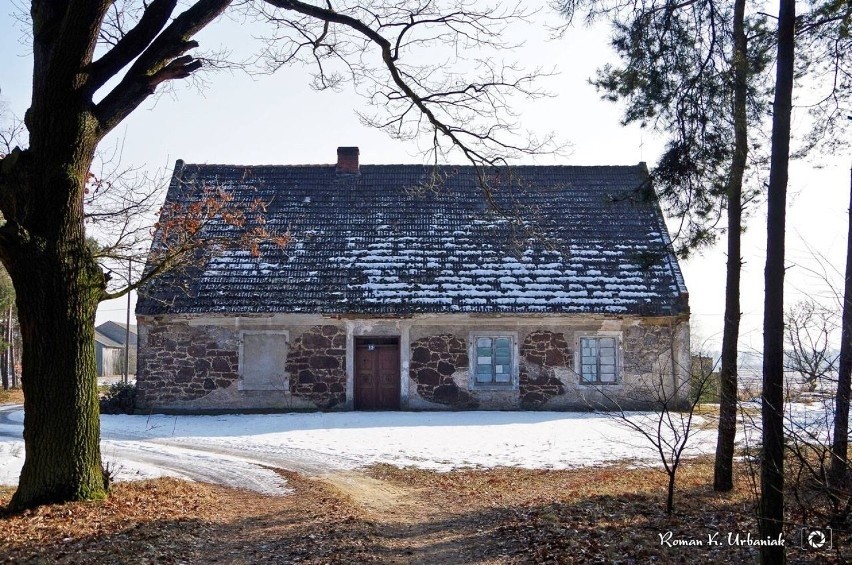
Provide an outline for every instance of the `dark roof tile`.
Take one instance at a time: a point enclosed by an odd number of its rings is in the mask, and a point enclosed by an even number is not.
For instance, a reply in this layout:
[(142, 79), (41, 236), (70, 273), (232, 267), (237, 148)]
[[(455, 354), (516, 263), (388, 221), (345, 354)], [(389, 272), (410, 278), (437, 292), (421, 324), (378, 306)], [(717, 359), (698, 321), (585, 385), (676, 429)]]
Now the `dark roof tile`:
[[(197, 185), (219, 186), (233, 194), (234, 202), (249, 203), (258, 197), (270, 203), (265, 217), (269, 228), (291, 232), (294, 242), (285, 248), (265, 244), (259, 258), (242, 249), (208, 252), (199, 270), (166, 274), (143, 288), (137, 307), (137, 314), (198, 313), (310, 312), (334, 314), (403, 315), (420, 312), (545, 313), (596, 313), (668, 315), (686, 308), (686, 289), (657, 203), (650, 190), (645, 166), (523, 166), (489, 173), (495, 202), (506, 214), (491, 211), (472, 167), (443, 166), (436, 169), (444, 181), (434, 189), (422, 185), (434, 169), (415, 165), (361, 165), (359, 175), (337, 175), (333, 165), (290, 166), (183, 165), (179, 162), (166, 200), (173, 202), (198, 198)], [(211, 238), (239, 234), (225, 222), (211, 222), (204, 235)]]

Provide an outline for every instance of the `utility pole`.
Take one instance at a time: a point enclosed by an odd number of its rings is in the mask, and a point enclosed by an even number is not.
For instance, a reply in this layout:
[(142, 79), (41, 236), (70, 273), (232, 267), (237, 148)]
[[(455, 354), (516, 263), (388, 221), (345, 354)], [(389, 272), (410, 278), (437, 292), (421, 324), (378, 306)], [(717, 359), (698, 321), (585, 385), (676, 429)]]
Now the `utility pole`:
[[(128, 291), (127, 296), (126, 323), (124, 355), (124, 371), (123, 380), (124, 384), (129, 384), (129, 363), (130, 319), (131, 297), (131, 293)], [(128, 259), (128, 275), (127, 282), (129, 286), (131, 284), (132, 270), (132, 259)]]
[[(2, 357), (0, 357), (0, 377), (2, 380), (2, 386), (3, 390), (8, 390), (10, 385), (9, 381), (8, 364), (9, 355), (8, 352), (8, 348), (11, 347), (11, 344), (7, 342), (7, 348), (3, 352)], [(4, 340), (6, 337), (6, 329), (4, 325)], [(11, 323), (11, 319), (9, 319), (4, 322), (7, 323)]]
[(8, 330), (7, 337), (9, 345), (8, 348), (8, 368), (11, 378), (11, 384), (12, 388), (18, 388), (18, 382), (15, 364), (15, 355), (14, 346), (15, 336), (12, 313), (13, 315), (13, 310), (12, 306), (9, 306), (8, 311)]

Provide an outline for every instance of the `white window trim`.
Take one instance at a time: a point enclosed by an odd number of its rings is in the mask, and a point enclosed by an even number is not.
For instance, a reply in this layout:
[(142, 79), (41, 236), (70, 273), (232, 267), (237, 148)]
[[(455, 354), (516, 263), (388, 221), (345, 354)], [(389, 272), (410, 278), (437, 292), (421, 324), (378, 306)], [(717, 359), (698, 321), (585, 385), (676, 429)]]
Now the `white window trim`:
[[(581, 332), (575, 333), (574, 340), (574, 368), (578, 378), (578, 383), (580, 386), (593, 387), (603, 386), (608, 387), (615, 387), (623, 385), (624, 373), (623, 347), (622, 332), (618, 331), (600, 331), (598, 332)], [(582, 372), (582, 358), (581, 339), (584, 338), (590, 339), (611, 337), (616, 339), (616, 373), (614, 382), (592, 381), (588, 381), (584, 380)]]
[(255, 386), (247, 387), (245, 385), (243, 370), (244, 370), (244, 336), (249, 335), (283, 335), (287, 348), (285, 355), (289, 354), (290, 343), (289, 330), (240, 330), (239, 335), (238, 368), (239, 368), (238, 390), (243, 391), (272, 391), (289, 392), (290, 388), (290, 375), (285, 370), (284, 377), (284, 382), (280, 385)]
[[(469, 390), (513, 391), (519, 389), (519, 355), (518, 332), (514, 331), (484, 330), (479, 331), (471, 331), (468, 336), (468, 342), (469, 374), (468, 386)], [(507, 337), (511, 339), (512, 361), (510, 378), (510, 382), (505, 384), (487, 383), (478, 383), (476, 380), (476, 337)]]

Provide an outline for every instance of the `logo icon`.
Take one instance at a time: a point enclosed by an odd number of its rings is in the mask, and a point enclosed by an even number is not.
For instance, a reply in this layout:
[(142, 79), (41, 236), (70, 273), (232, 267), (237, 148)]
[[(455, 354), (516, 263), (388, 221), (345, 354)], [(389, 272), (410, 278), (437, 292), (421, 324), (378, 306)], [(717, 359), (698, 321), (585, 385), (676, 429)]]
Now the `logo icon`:
[(810, 546), (816, 549), (821, 549), (825, 545), (826, 541), (826, 536), (822, 531), (818, 530), (814, 530), (809, 533), (807, 541)]
[(832, 549), (832, 529), (828, 527), (826, 528), (802, 528), (801, 533), (801, 546), (805, 549), (815, 551), (826, 549)]

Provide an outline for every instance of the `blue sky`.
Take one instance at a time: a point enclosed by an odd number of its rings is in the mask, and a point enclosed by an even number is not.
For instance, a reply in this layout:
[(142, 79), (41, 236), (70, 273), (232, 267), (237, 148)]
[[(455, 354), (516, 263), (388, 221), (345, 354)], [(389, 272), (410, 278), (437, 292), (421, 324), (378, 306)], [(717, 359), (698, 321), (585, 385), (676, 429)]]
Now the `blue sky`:
[[(152, 172), (169, 170), (178, 157), (188, 162), (250, 164), (332, 163), (337, 145), (359, 145), (362, 163), (414, 163), (423, 161), (417, 144), (396, 142), (383, 133), (362, 125), (355, 111), (367, 109), (364, 100), (346, 86), (341, 92), (314, 92), (309, 86), (310, 78), (306, 68), (287, 67), (272, 75), (250, 75), (242, 71), (223, 71), (208, 76), (202, 89), (186, 84), (147, 102), (104, 140), (103, 148), (118, 148), (123, 164)], [(556, 96), (532, 101), (519, 101), (514, 107), (524, 128), (542, 134), (552, 130), (571, 146), (567, 154), (518, 161), (533, 164), (634, 164), (642, 160), (653, 164), (663, 144), (653, 134), (621, 125), (619, 107), (600, 98), (588, 81), (598, 67), (612, 58), (605, 27), (571, 29), (560, 39), (552, 39), (543, 24), (559, 24), (558, 17), (544, 8), (530, 26), (518, 28), (510, 38), (525, 38), (525, 45), (503, 56), (529, 68), (555, 68), (560, 75), (543, 80), (541, 86)], [(825, 295), (823, 285), (807, 272), (815, 265), (810, 248), (824, 254), (833, 269), (843, 272), (847, 222), (850, 154), (821, 155), (821, 168), (803, 161), (792, 166), (788, 215), (788, 303), (809, 295)], [(717, 348), (721, 338), (725, 260), (723, 239), (717, 247), (683, 263), (696, 332)], [(18, 117), (23, 115), (30, 97), (31, 57), (20, 24), (9, 13), (15, 8), (7, 1), (0, 6), (0, 97)], [(745, 348), (759, 348), (761, 340), (763, 269), (765, 242), (765, 212), (763, 207), (754, 208), (744, 240), (743, 310), (742, 341)], [(213, 24), (198, 37), (203, 50), (227, 46), (233, 59), (245, 59), (256, 53), (261, 44), (251, 37), (260, 29), (249, 23), (225, 18)], [(125, 300), (103, 303), (97, 320), (124, 320)]]

